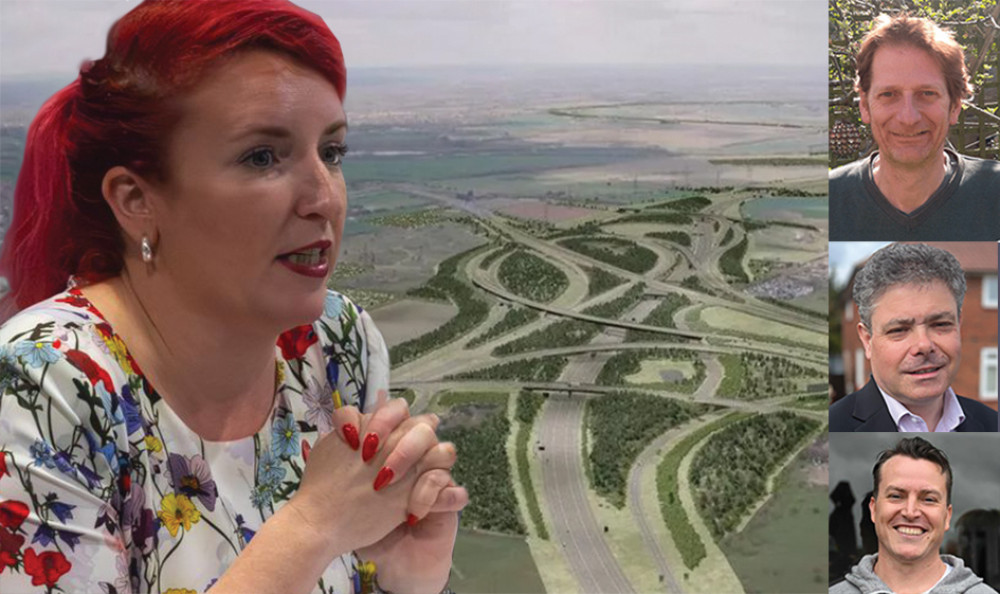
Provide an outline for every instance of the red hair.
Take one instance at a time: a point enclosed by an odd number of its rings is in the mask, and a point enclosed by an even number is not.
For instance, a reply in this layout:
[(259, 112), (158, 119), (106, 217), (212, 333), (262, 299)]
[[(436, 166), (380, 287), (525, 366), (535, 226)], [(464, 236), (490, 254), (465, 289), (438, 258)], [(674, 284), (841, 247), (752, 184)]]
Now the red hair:
[(113, 213), (103, 198), (101, 186), (105, 173), (114, 166), (126, 166), (140, 174), (166, 180), (164, 157), (169, 136), (181, 116), (177, 99), (198, 83), (204, 71), (225, 58), (245, 50), (262, 49), (283, 53), (320, 73), (331, 83), (342, 100), (346, 90), (346, 74), (340, 44), (320, 17), (283, 0), (146, 0), (115, 23), (109, 32), (104, 58), (83, 64), (79, 78), (50, 98), (40, 110), (29, 128), (24, 158), (15, 189), (13, 219), (0, 255), (0, 271), (9, 281), (10, 292), (3, 300), (0, 320), (64, 289), (71, 274), (92, 282), (119, 275), (124, 265), (124, 242)]

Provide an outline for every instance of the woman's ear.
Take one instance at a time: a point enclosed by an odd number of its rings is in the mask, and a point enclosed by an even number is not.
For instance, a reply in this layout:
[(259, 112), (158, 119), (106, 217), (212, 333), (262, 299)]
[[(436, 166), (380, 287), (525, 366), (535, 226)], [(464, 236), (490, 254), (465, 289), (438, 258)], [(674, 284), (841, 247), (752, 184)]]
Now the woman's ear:
[(156, 214), (151, 186), (140, 176), (133, 171), (123, 166), (115, 166), (108, 170), (103, 178), (101, 188), (103, 197), (111, 209), (120, 227), (128, 238), (127, 244), (138, 245), (144, 235), (155, 242), (157, 233)]

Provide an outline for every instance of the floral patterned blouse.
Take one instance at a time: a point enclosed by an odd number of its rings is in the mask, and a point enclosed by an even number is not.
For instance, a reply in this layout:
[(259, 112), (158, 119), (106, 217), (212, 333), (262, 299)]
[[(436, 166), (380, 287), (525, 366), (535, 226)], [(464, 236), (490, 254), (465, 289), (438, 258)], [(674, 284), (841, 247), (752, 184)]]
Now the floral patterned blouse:
[[(388, 354), (368, 314), (339, 294), (329, 292), (321, 320), (283, 333), (276, 346), (277, 391), (273, 413), (255, 436), (228, 442), (207, 442), (189, 429), (150, 385), (120, 339), (101, 314), (78, 290), (70, 290), (21, 312), (0, 329), (0, 593), (13, 594), (23, 592), (184, 593), (204, 591), (220, 577), (268, 517), (296, 492), (312, 443), (332, 428), (332, 409), (346, 403), (369, 411), (388, 397)], [(313, 592), (346, 594), (361, 588), (356, 557), (347, 554), (328, 567)]]

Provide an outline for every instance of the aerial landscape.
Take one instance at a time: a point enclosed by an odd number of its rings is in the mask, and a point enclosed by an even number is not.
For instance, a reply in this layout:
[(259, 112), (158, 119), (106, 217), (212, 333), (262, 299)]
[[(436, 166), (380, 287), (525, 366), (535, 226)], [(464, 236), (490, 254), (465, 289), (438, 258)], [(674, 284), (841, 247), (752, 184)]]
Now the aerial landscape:
[[(344, 167), (351, 202), (346, 236), (332, 285), (370, 308), (391, 349), (395, 389), (419, 410), (443, 416), (443, 434), (463, 452), (455, 476), (469, 487), (473, 502), (464, 514), (452, 586), (471, 592), (825, 591), (826, 379), (826, 201), (824, 108), (802, 73), (769, 73), (785, 98), (769, 101), (766, 88), (740, 87), (736, 71), (704, 79), (642, 68), (604, 72), (597, 68), (563, 73), (561, 87), (537, 93), (547, 71), (487, 73), (421, 71), (421, 83), (396, 96), (392, 72), (361, 73), (349, 99), (351, 156)], [(666, 95), (657, 91), (661, 78), (692, 81)], [(615, 85), (592, 84), (614, 75)], [(705, 101), (721, 91), (726, 101)], [(802, 569), (787, 571), (790, 558)]]

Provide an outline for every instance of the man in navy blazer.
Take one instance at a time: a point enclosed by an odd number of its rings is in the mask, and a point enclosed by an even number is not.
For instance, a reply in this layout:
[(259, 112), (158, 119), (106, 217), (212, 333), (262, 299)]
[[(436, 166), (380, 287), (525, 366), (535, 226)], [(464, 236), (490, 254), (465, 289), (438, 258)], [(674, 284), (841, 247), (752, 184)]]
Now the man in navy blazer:
[(892, 244), (876, 252), (855, 276), (853, 295), (860, 317), (857, 329), (871, 367), (872, 377), (863, 388), (834, 403), (829, 410), (830, 431), (843, 432), (939, 431), (998, 432), (998, 413), (979, 402), (956, 395), (950, 386), (959, 368), (961, 350), (960, 316), (966, 287), (964, 273), (956, 258), (947, 251), (922, 244)]

